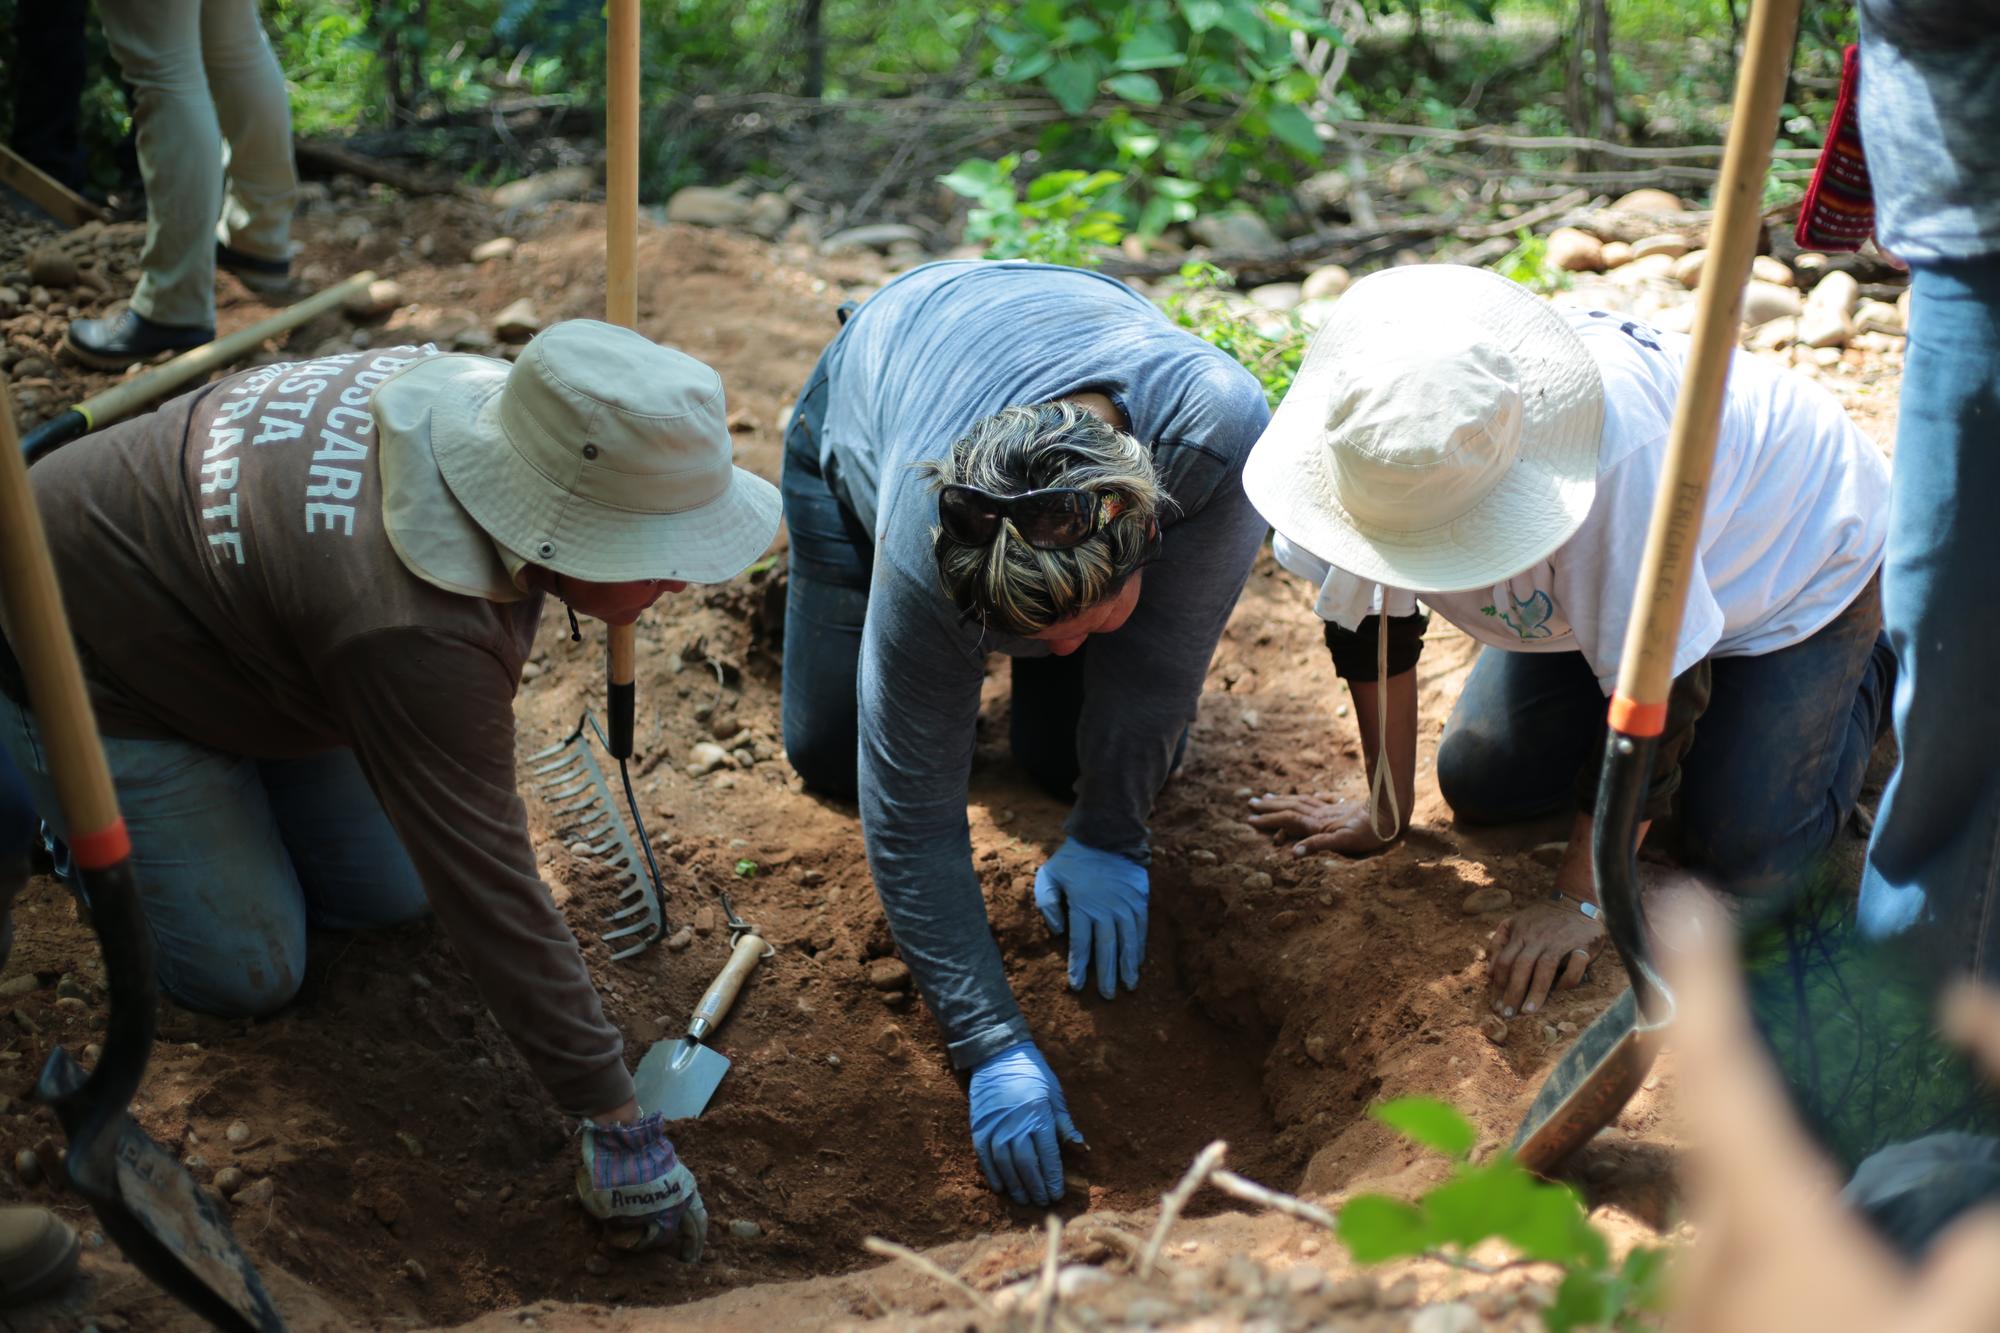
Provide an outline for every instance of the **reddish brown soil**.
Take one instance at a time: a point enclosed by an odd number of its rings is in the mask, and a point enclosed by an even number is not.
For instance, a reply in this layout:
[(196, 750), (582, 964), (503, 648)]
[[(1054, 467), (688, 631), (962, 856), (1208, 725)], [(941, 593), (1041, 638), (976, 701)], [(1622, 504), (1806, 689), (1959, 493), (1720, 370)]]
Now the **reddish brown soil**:
[[(735, 1065), (705, 1117), (677, 1133), (716, 1223), (700, 1266), (609, 1253), (571, 1197), (574, 1143), (473, 994), (450, 944), (432, 927), (315, 939), (306, 993), (271, 1021), (227, 1024), (169, 1009), (136, 1117), (205, 1179), (227, 1164), (274, 1185), (267, 1199), (234, 1207), (235, 1226), (297, 1328), (450, 1324), (536, 1302), (674, 1306), (733, 1288), (860, 1268), (869, 1234), (924, 1247), (1036, 1223), (984, 1189), (969, 1149), (964, 1096), (920, 1001), (871, 986), (865, 964), (893, 952), (864, 864), (854, 810), (804, 794), (778, 753), (779, 561), (726, 586), (667, 599), (642, 621), (638, 786), (668, 877), (667, 919), (695, 927), (691, 945), (615, 964), (597, 937), (615, 888), (534, 811), (543, 860), (633, 1057), (679, 1025), (728, 951), (714, 892), (723, 886), (774, 945), (719, 1038)], [(1472, 656), (1466, 640), (1436, 631), (1421, 670), (1426, 735), (1412, 837), (1375, 861), (1296, 860), (1240, 823), (1251, 791), (1359, 786), (1357, 746), (1302, 589), (1266, 561), (1257, 570), (1219, 648), (1189, 758), (1156, 812), (1155, 923), (1140, 991), (1111, 1003), (1067, 991), (1060, 952), (1030, 905), (1032, 872), (1060, 838), (1061, 807), (1027, 787), (1006, 757), (1004, 672), (991, 687), (968, 809), (991, 918), (1016, 990), (1092, 1147), (1072, 1157), (1065, 1213), (1148, 1209), (1206, 1141), (1227, 1138), (1235, 1170), (1287, 1190), (1414, 1189), (1440, 1168), (1361, 1115), (1379, 1097), (1425, 1091), (1464, 1107), (1489, 1141), (1505, 1141), (1550, 1060), (1615, 993), (1612, 967), (1495, 1043), (1481, 1032), (1484, 943), (1498, 915), (1466, 916), (1459, 904), (1471, 890), (1497, 884), (1525, 900), (1550, 874), (1530, 850), (1560, 830), (1524, 828), (1476, 838), (1451, 827), (1428, 779), (1429, 754)], [(640, 246), (642, 327), (723, 371), (743, 464), (775, 477), (782, 412), (831, 329), (836, 301), (881, 280), (872, 262), (820, 260), (710, 231), (645, 228)], [(366, 236), (308, 217), (308, 271), (335, 275), (363, 261), (397, 274), (414, 302), (369, 336), (385, 341), (450, 332), (528, 294), (546, 319), (598, 313), (602, 300), (600, 213), (585, 205), (503, 222), (460, 204), (351, 210), (374, 221)], [(18, 945), (4, 975), (35, 974), (37, 989), (0, 1003), (0, 1158), (60, 1137), (24, 1090), (51, 1045), (89, 1042), (102, 991), (95, 953), (58, 884), (37, 880), (17, 909)], [(1589, 1191), (1639, 1228), (1670, 1223), (1672, 1133), (1652, 1087), (1580, 1164)], [(12, 1327), (174, 1329), (196, 1327), (105, 1248), (90, 1249), (83, 1278), (59, 1303), (11, 1317)], [(518, 708), (523, 754), (560, 739), (600, 687), (599, 636), (574, 646), (552, 613)], [(844, 1319), (890, 1309), (850, 1282), (700, 1307), (715, 1327)], [(745, 728), (756, 763), (697, 779), (683, 769), (691, 744)], [(0, 1199), (46, 1202), (88, 1228), (76, 1199), (0, 1170)], [(474, 268), (457, 257), (501, 231), (522, 239), (516, 258)], [(305, 352), (354, 334), (332, 316), (291, 341)], [(86, 985), (86, 1005), (60, 1004), (55, 985), (66, 973)], [(696, 641), (724, 669), (676, 665)], [(585, 1310), (577, 1327), (612, 1327)]]

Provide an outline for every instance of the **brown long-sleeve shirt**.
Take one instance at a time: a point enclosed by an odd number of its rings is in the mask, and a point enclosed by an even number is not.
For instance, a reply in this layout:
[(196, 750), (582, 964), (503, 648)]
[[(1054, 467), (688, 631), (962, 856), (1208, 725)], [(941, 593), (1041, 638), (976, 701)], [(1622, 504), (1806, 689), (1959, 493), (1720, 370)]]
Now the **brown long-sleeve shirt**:
[(32, 478), (102, 728), (108, 735), (176, 738), (250, 758), (289, 758), (350, 746), (421, 875), (432, 907), (495, 1016), (563, 1109), (588, 1114), (619, 1105), (632, 1094), (618, 1031), (607, 1021), (576, 941), (539, 876), (516, 783), (513, 697), (540, 618), (540, 595), (506, 603), (447, 592), (413, 575), (384, 532), (372, 393), (394, 371), (427, 353), (407, 347), (265, 367), (222, 380), (72, 445), (33, 468)]

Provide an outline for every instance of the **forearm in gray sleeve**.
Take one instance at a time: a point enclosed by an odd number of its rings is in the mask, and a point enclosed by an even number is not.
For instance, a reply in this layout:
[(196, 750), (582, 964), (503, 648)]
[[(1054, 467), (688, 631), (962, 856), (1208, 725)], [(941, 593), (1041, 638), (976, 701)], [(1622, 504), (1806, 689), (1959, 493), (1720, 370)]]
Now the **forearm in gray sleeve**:
[(1162, 558), (1146, 569), (1137, 608), (1121, 631), (1089, 644), (1085, 705), (1079, 729), (1078, 799), (1065, 828), (1071, 837), (1091, 846), (1144, 859), (1148, 844), (1147, 825), (1154, 801), (1167, 776), (1181, 735), (1193, 721), (1209, 663), (1267, 529), (1232, 475), (1225, 480), (1207, 506), (1167, 532)]
[(859, 802), (871, 873), (898, 949), (942, 1028), (954, 1066), (967, 1069), (1030, 1034), (1009, 986), (973, 865), (965, 808), (983, 669), (952, 635), (953, 625), (920, 600), (924, 593), (885, 562), (878, 562), (864, 634), (859, 673)]

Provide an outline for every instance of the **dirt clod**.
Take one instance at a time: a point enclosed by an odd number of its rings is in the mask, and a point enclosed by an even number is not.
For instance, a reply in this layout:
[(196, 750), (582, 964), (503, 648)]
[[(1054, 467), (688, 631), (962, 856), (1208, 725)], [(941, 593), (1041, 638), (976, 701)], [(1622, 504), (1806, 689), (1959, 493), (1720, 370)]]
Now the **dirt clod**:
[(728, 1224), (728, 1231), (733, 1238), (741, 1240), (756, 1240), (764, 1235), (762, 1226), (753, 1220), (745, 1219), (733, 1219)]
[(1506, 1046), (1510, 1033), (1509, 1025), (1498, 1015), (1489, 1013), (1481, 1018), (1478, 1025), (1483, 1035), (1496, 1046)]
[(1337, 1307), (1371, 1307), (1377, 1304), (1381, 1296), (1376, 1279), (1364, 1274), (1357, 1274), (1338, 1280), (1328, 1288), (1326, 1298), (1328, 1304)]
[(665, 940), (665, 947), (672, 952), (682, 952), (689, 948), (695, 937), (693, 926), (683, 925)]
[(1401, 1309), (1414, 1304), (1418, 1295), (1418, 1283), (1415, 1276), (1407, 1274), (1398, 1278), (1379, 1293), (1378, 1304), (1384, 1309)]
[(28, 273), (34, 285), (56, 290), (68, 289), (78, 282), (78, 271), (75, 261), (68, 255), (57, 249), (44, 248), (31, 255), (28, 261)]
[(269, 1204), (275, 1199), (276, 1181), (270, 1177), (262, 1177), (242, 1186), (231, 1197), (230, 1202), (240, 1209), (246, 1209)]
[(885, 992), (906, 990), (911, 983), (911, 975), (908, 968), (899, 958), (879, 958), (870, 961), (866, 967), (868, 984), (874, 989)]
[(23, 1149), (16, 1153), (14, 1161), (15, 1172), (24, 1186), (31, 1188), (41, 1183), (43, 1176), (42, 1165), (36, 1153), (31, 1149)]
[(216, 1193), (225, 1198), (230, 1198), (246, 1184), (246, 1174), (240, 1167), (228, 1166), (217, 1171), (211, 1181), (211, 1186)]
[(1475, 890), (1465, 896), (1460, 905), (1461, 912), (1466, 915), (1481, 915), (1507, 909), (1512, 903), (1512, 894), (1505, 888), (1490, 885)]
[(250, 1137), (250, 1129), (246, 1122), (238, 1120), (231, 1123), (225, 1132), (225, 1138), (232, 1145), (243, 1145)]
[(1460, 1301), (1424, 1307), (1412, 1319), (1409, 1326), (1410, 1333), (1479, 1333), (1482, 1323), (1479, 1313), (1471, 1306)]

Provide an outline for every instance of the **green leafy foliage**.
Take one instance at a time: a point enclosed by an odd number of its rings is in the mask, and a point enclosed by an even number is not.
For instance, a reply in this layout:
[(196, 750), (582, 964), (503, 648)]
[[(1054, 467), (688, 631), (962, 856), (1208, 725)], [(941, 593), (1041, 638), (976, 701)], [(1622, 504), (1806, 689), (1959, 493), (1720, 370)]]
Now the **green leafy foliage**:
[[(1342, 41), (1314, 5), (1283, 0), (1029, 0), (1003, 9), (986, 28), (993, 74), (1003, 84), (1039, 86), (1075, 119), (1050, 128), (1037, 149), (1057, 165), (1087, 167), (1116, 162), (1128, 179), (1113, 203), (1136, 229), (1147, 236), (1233, 199), (1255, 183), (1286, 183), (1319, 163), (1323, 147), (1309, 108), (1319, 94), (1315, 78), (1300, 66), (1292, 36)], [(1086, 111), (1108, 99), (1114, 107), (1106, 116), (1081, 120)]]
[(1011, 154), (996, 161), (970, 159), (939, 179), (941, 184), (976, 204), (967, 217), (967, 242), (985, 245), (988, 258), (1017, 258), (1082, 267), (1096, 266), (1098, 248), (1116, 245), (1125, 232), (1118, 214), (1100, 206), (1100, 197), (1124, 178), (1113, 171), (1062, 170), (1039, 175), (1021, 192), (1015, 181), (1020, 156)]
[(754, 860), (745, 858), (735, 861), (734, 872), (736, 876), (746, 878), (754, 877), (760, 869), (759, 864)]
[(1477, 1132), (1474, 1126), (1453, 1108), (1435, 1099), (1412, 1096), (1378, 1104), (1369, 1110), (1370, 1117), (1417, 1142), (1456, 1160), (1465, 1160), (1477, 1142)]
[(1497, 1239), (1522, 1259), (1557, 1264), (1567, 1270), (1555, 1302), (1542, 1316), (1551, 1333), (1584, 1327), (1634, 1328), (1639, 1314), (1660, 1308), (1664, 1252), (1639, 1248), (1614, 1266), (1604, 1239), (1590, 1224), (1586, 1210), (1570, 1187), (1540, 1180), (1504, 1152), (1483, 1165), (1467, 1160), (1476, 1140), (1476, 1129), (1454, 1109), (1431, 1098), (1407, 1097), (1372, 1107), (1370, 1115), (1413, 1140), (1452, 1159), (1456, 1163), (1448, 1180), (1413, 1203), (1365, 1193), (1350, 1200), (1337, 1216), (1336, 1234), (1358, 1262), (1371, 1264), (1420, 1254), (1460, 1263), (1472, 1248)]
[(1279, 403), (1295, 377), (1311, 335), (1294, 313), (1262, 312), (1257, 320), (1223, 297), (1227, 289), (1234, 286), (1234, 276), (1206, 261), (1192, 260), (1182, 265), (1172, 287), (1163, 294), (1159, 304), (1170, 319), (1231, 355), (1258, 379), (1272, 408)]
[(1568, 286), (1569, 274), (1548, 264), (1548, 242), (1546, 237), (1522, 229), (1516, 231), (1516, 246), (1492, 266), (1496, 272), (1539, 293), (1546, 294)]

